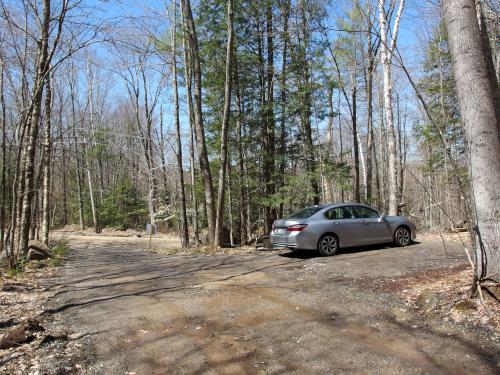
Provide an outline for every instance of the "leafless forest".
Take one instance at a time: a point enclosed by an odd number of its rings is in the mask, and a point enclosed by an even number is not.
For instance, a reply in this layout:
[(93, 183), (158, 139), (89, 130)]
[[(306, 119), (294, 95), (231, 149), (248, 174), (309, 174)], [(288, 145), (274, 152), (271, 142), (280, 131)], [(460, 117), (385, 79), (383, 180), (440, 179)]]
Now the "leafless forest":
[(478, 277), (498, 279), (500, 264), (500, 161), (499, 110), (500, 6), (498, 0), (342, 0), (186, 0), (172, 1), (0, 0), (0, 102), (1, 112), (0, 199), (0, 246), (12, 268), (26, 253), (30, 238), (48, 242), (50, 230), (70, 225), (80, 228), (144, 229), (148, 223), (180, 235), (184, 247), (210, 243), (220, 246), (245, 244), (270, 231), (273, 221), (307, 205), (346, 201), (364, 202), (379, 208), (384, 214), (410, 216), (422, 230), (443, 231), (471, 230), (475, 234)]

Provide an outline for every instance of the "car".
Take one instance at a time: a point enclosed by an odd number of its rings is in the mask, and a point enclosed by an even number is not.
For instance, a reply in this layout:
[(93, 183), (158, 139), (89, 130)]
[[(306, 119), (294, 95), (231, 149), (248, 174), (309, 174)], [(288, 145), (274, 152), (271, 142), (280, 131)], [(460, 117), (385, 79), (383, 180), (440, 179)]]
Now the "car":
[(406, 246), (416, 239), (416, 226), (404, 216), (386, 216), (381, 214), (375, 209), (367, 205), (355, 203), (343, 203), (341, 204), (319, 205), (309, 207), (286, 218), (274, 221), (270, 235), (270, 241), (273, 248), (280, 248), (316, 250), (323, 256), (332, 256), (341, 248), (387, 243), (393, 242), (398, 246)]

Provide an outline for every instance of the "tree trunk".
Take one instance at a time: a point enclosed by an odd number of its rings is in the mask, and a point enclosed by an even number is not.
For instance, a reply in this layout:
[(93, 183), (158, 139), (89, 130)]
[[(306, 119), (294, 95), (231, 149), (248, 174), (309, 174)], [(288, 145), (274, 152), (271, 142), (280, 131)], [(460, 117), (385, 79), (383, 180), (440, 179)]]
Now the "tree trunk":
[(236, 139), (238, 176), (239, 182), (239, 195), (240, 207), (239, 211), (240, 215), (239, 223), (240, 245), (247, 243), (247, 231), (246, 227), (248, 218), (246, 214), (246, 196), (245, 175), (242, 134), (243, 118), (240, 93), (238, 65), (237, 55), (235, 52), (234, 59), (234, 81), (236, 105)]
[[(327, 125), (328, 133), (328, 140), (329, 144), (328, 151), (327, 156), (328, 154), (327, 160), (331, 160), (332, 165), (336, 162), (335, 148), (334, 131), (334, 117), (335, 119), (334, 102), (333, 104), (334, 97), (333, 96), (335, 87), (333, 82), (329, 82), (328, 87), (328, 92), (327, 96), (328, 100), (328, 121)], [(326, 199), (329, 202), (335, 202), (334, 193), (334, 184), (333, 179), (328, 179), (327, 183), (328, 185), (328, 193)]]
[(383, 69), (383, 84), (384, 106), (386, 114), (386, 121), (388, 140), (387, 144), (388, 160), (388, 211), (389, 215), (397, 215), (398, 211), (398, 204), (397, 197), (398, 193), (397, 180), (397, 160), (396, 137), (393, 115), (392, 96), (392, 87), (391, 68), (392, 56), (397, 38), (399, 24), (405, 1), (401, 0), (390, 42), (388, 38), (388, 30), (389, 26), (385, 10), (385, 0), (378, 0), (379, 12), (380, 35), (381, 41), (381, 61)]
[(34, 84), (34, 93), (31, 105), (31, 115), (29, 119), (25, 158), (24, 163), (24, 187), (19, 228), (19, 241), (18, 252), (24, 256), (27, 252), (31, 222), (31, 213), (30, 213), (33, 196), (34, 172), (36, 145), (38, 135), (42, 100), (46, 74), (49, 70), (48, 61), (48, 54), (49, 34), (51, 15), (51, 7), (50, 0), (44, 0), (42, 4), (43, 11), (43, 15), (41, 27), (41, 37), (39, 46), (36, 76)]
[(86, 142), (86, 138), (84, 135), (84, 145), (83, 143), (84, 151), (84, 161), (86, 170), (90, 201), (95, 234), (96, 233), (100, 233), (101, 231), (99, 223), (97, 208), (95, 202), (94, 192), (92, 180), (91, 167), (89, 159), (87, 143)]
[(366, 203), (371, 204), (373, 200), (372, 196), (373, 194), (373, 164), (372, 160), (374, 152), (373, 120), (373, 78), (375, 62), (374, 63), (375, 57), (373, 51), (371, 37), (371, 24), (368, 33), (368, 66), (366, 70), (366, 90), (367, 112), (367, 136), (366, 169), (367, 173), (366, 192)]
[[(343, 143), (342, 126), (342, 120), (340, 111), (338, 116), (339, 120), (339, 157), (342, 168), (344, 167)], [(345, 201), (345, 197), (344, 184), (341, 184), (341, 201), (343, 202)], [(339, 109), (340, 107), (340, 98), (339, 96), (338, 107)]]
[[(281, 118), (279, 145), (279, 167), (278, 188), (282, 188), (285, 184), (285, 170), (286, 160), (285, 156), (286, 152), (286, 132), (287, 124), (286, 126), (287, 116), (287, 86), (286, 88), (287, 80), (287, 66), (289, 35), (288, 29), (291, 4), (291, 0), (286, 0), (284, 4), (283, 15), (283, 34), (282, 71), (280, 82)], [(278, 218), (282, 218), (284, 214), (284, 204), (280, 202), (278, 214)]]
[(63, 212), (62, 225), (65, 226), (68, 224), (68, 220), (67, 189), (68, 191), (67, 182), (66, 157), (67, 157), (65, 145), (63, 137), (63, 120), (64, 100), (63, 95), (59, 91), (59, 116), (58, 120), (59, 132), (59, 141), (61, 149), (61, 165), (62, 181), (62, 185), (63, 201), (62, 199)]
[(227, 170), (227, 180), (228, 202), (228, 207), (227, 207), (229, 223), (230, 246), (233, 247), (235, 243), (234, 238), (234, 231), (233, 208), (233, 202), (232, 198), (231, 179), (232, 178), (231, 171), (231, 163), (230, 160), (227, 164), (226, 162)]
[(304, 142), (306, 158), (306, 167), (311, 183), (311, 188), (314, 195), (313, 202), (314, 205), (318, 205), (320, 196), (318, 181), (316, 174), (316, 163), (313, 145), (311, 124), (312, 98), (311, 76), (308, 55), (310, 33), (307, 15), (305, 7), (306, 5), (304, 0), (300, 0), (301, 34), (303, 38), (303, 52), (302, 61), (301, 61), (303, 72), (302, 79), (303, 85), (302, 89), (304, 92), (303, 97), (301, 118), (304, 135)]
[(0, 196), (0, 254), (3, 252), (5, 243), (5, 226), (6, 216), (7, 194), (7, 186), (6, 171), (7, 167), (6, 148), (7, 131), (6, 126), (6, 111), (4, 91), (4, 62), (2, 58), (0, 62), (0, 102), (2, 114), (1, 121), (2, 131), (1, 146), (1, 159), (0, 182), (0, 187), (1, 191)]
[[(195, 126), (195, 122), (193, 109), (192, 88), (192, 63), (189, 58), (186, 46), (186, 38), (183, 39), (184, 75), (185, 75), (186, 89), (186, 99), (188, 106), (188, 114), (190, 137), (190, 166), (191, 188), (192, 212), (193, 237), (195, 246), (198, 246), (200, 242), (199, 235), (198, 200), (196, 194), (196, 175), (195, 152), (196, 137)], [(182, 25), (185, 25), (183, 13), (182, 14)]]
[(165, 142), (164, 125), (163, 116), (164, 118), (163, 107), (160, 107), (160, 120), (159, 118), (160, 124), (159, 137), (160, 157), (162, 174), (163, 192), (163, 198), (166, 202), (168, 199), (168, 193), (167, 195), (168, 187), (168, 175), (167, 162), (165, 156), (165, 150), (166, 146)]
[(188, 44), (190, 55), (190, 60), (193, 65), (194, 91), (194, 109), (195, 125), (197, 136), (198, 150), (200, 167), (203, 177), (205, 192), (205, 197), (207, 213), (208, 233), (208, 239), (210, 244), (214, 244), (215, 228), (215, 211), (214, 192), (211, 173), (206, 144), (202, 110), (201, 66), (199, 53), (198, 40), (191, 8), (190, 0), (181, 0), (183, 14), (186, 25), (186, 35), (188, 39)]
[(226, 63), (223, 118), (220, 137), (221, 139), (220, 158), (221, 164), (219, 174), (217, 201), (216, 223), (215, 228), (215, 246), (222, 246), (224, 209), (226, 175), (227, 167), (228, 142), (229, 122), (231, 100), (232, 80), (232, 62), (234, 33), (233, 30), (233, 0), (227, 0), (227, 32)]
[(44, 150), (43, 152), (44, 156), (43, 161), (43, 179), (42, 190), (43, 194), (42, 203), (42, 240), (47, 246), (49, 242), (50, 216), (50, 202), (51, 168), (51, 112), (52, 92), (50, 74), (46, 80), (45, 114)]
[(453, 68), (461, 115), (464, 123), (469, 157), (471, 189), (475, 210), (476, 277), (480, 280), (487, 278), (500, 282), (500, 209), (500, 141), (499, 126), (500, 122), (495, 105), (499, 93), (498, 84), (491, 76), (489, 66), (492, 62), (485, 54), (482, 46), (481, 35), (476, 15), (474, 0), (443, 0), (444, 18), (448, 30), (450, 50), (453, 57)]
[(184, 178), (183, 162), (182, 149), (181, 134), (179, 114), (179, 101), (178, 90), (177, 71), (176, 48), (176, 22), (177, 6), (174, 2), (172, 30), (172, 69), (174, 96), (174, 115), (176, 131), (177, 151), (177, 165), (179, 177), (180, 205), (181, 203), (181, 246), (184, 248), (189, 246), (189, 241), (188, 222), (186, 210), (186, 202)]
[[(487, 1), (483, 0), (481, 1), (476, 1), (476, 10), (481, 38), (482, 48), (487, 64), (488, 74), (491, 87), (491, 90), (497, 92), (494, 98), (495, 109), (497, 118), (500, 118), (500, 94), (498, 94), (499, 88), (499, 79), (500, 68), (495, 66), (495, 62), (498, 66), (499, 53), (493, 53), (492, 48), (498, 48), (499, 40), (498, 26), (500, 26), (500, 10), (498, 1), (494, 6), (492, 1), (490, 6)], [(490, 14), (495, 14), (492, 16), (495, 20), (488, 22), (487, 17), (486, 19), (484, 8), (488, 8)], [(489, 29), (490, 23), (495, 23), (495, 27)]]
[(361, 202), (360, 187), (360, 172), (359, 149), (358, 137), (357, 122), (357, 86), (355, 80), (355, 73), (353, 73), (352, 82), (352, 134), (353, 138), (354, 160), (355, 179), (354, 184), (354, 202)]
[[(84, 144), (83, 143), (84, 151), (84, 159), (87, 175), (90, 200), (95, 234), (101, 232), (98, 216), (97, 208), (95, 200), (94, 190), (92, 178), (90, 157), (88, 151), (89, 145), (87, 142), (87, 137), (85, 134), (83, 138)], [(93, 136), (94, 133), (94, 124), (93, 91), (93, 78), (89, 72), (88, 93), (89, 117), (90, 129)], [(88, 61), (88, 69), (90, 73), (90, 61)]]
[(72, 132), (74, 145), (74, 149), (76, 165), (77, 192), (78, 196), (78, 204), (79, 224), (80, 230), (84, 230), (84, 213), (83, 190), (83, 186), (81, 174), (81, 165), (79, 153), (79, 147), (78, 145), (80, 138), (77, 134), (76, 129), (77, 124), (76, 113), (76, 94), (75, 90), (76, 78), (74, 75), (74, 68), (72, 68), (72, 75), (71, 79), (69, 83), (70, 89), (71, 110)]
[[(274, 102), (274, 52), (273, 19), (273, 0), (266, 0), (266, 27), (265, 32), (267, 44), (267, 67), (264, 66), (264, 38), (259, 38), (259, 52), (258, 50), (260, 70), (261, 109), (263, 125), (262, 126), (262, 175), (264, 194), (265, 198), (270, 198), (275, 192), (274, 174), (275, 158), (275, 133)], [(267, 203), (264, 207), (264, 232), (267, 233), (271, 230), (272, 224), (276, 217), (276, 210)]]

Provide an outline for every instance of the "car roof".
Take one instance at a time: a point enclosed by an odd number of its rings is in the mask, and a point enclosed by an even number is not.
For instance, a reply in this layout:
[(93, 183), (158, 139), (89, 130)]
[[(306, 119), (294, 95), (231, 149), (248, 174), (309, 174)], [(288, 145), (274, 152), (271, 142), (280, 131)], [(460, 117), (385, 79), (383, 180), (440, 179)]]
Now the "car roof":
[(346, 205), (353, 206), (360, 206), (367, 207), (372, 209), (376, 209), (368, 205), (362, 203), (348, 202), (344, 202), (342, 203), (333, 203), (324, 205), (324, 208), (331, 208), (341, 206), (348, 206)]

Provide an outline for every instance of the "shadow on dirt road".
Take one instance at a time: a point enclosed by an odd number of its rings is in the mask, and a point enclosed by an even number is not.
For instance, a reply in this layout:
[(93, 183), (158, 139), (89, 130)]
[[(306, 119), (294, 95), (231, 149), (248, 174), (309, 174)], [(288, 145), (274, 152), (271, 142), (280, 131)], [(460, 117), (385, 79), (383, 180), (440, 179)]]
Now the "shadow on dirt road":
[(425, 320), (404, 309), (397, 295), (368, 287), (372, 280), (390, 280), (431, 269), (462, 266), (466, 262), (458, 249), (450, 247), (446, 255), (435, 242), (416, 244), (406, 248), (366, 248), (343, 252), (335, 257), (321, 258), (310, 252), (292, 252), (283, 256), (267, 253), (260, 255), (178, 257), (149, 253), (134, 244), (85, 244), (80, 242), (74, 246), (62, 277), (52, 288), (56, 293), (48, 312), (67, 322), (74, 331), (88, 335), (81, 341), (87, 356), (87, 372), (93, 374), (328, 374), (498, 374), (498, 347), (488, 346), (475, 335), (467, 335), (447, 323)]

